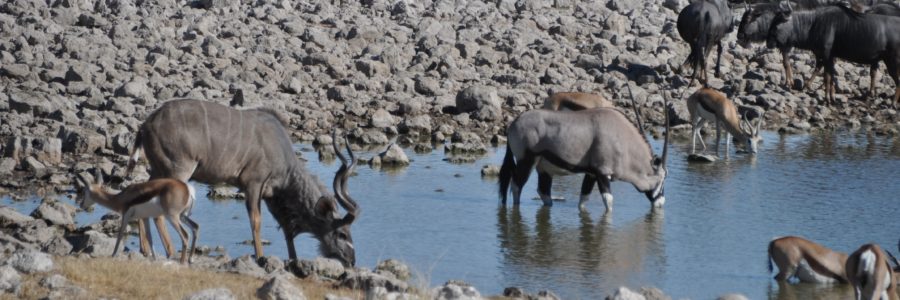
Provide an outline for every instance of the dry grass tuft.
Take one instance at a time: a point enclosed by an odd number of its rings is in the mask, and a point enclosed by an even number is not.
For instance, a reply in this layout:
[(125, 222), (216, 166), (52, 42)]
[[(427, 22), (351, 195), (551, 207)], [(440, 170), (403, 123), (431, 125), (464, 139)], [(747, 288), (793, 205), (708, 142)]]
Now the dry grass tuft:
[[(107, 298), (130, 299), (179, 299), (204, 289), (224, 287), (229, 289), (237, 299), (256, 299), (255, 292), (263, 285), (264, 280), (248, 276), (191, 268), (176, 263), (166, 264), (111, 258), (82, 259), (71, 257), (56, 257), (54, 261), (58, 268), (52, 273), (58, 273), (66, 277), (70, 284), (80, 287), (88, 291), (87, 299)], [(323, 299), (327, 293), (357, 299), (364, 298), (363, 292), (346, 289), (336, 289), (329, 284), (307, 280), (295, 279), (293, 283), (304, 291), (307, 298), (314, 299)], [(38, 299), (46, 297), (49, 291), (39, 285), (40, 280), (49, 274), (37, 274), (23, 277), (23, 282), (18, 296), (7, 294), (0, 294), (0, 300), (11, 299)]]

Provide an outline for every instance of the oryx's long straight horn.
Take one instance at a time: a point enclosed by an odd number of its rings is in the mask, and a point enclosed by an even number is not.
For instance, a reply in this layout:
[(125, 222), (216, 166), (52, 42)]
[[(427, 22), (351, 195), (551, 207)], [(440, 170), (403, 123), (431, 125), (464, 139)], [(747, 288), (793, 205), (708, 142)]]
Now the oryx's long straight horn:
[(632, 90), (630, 86), (630, 83), (626, 83), (629, 93), (631, 100), (632, 105), (635, 115), (636, 121), (636, 125), (639, 131), (642, 136), (646, 136), (643, 128), (643, 123), (642, 123), (640, 115), (641, 115), (639, 108), (636, 103)]
[(667, 93), (663, 91), (664, 99), (664, 104), (663, 113), (665, 117), (665, 129), (666, 133), (664, 141), (662, 159), (662, 164), (665, 165), (668, 153), (668, 146), (670, 138), (671, 132), (669, 116), (669, 103), (671, 102)]

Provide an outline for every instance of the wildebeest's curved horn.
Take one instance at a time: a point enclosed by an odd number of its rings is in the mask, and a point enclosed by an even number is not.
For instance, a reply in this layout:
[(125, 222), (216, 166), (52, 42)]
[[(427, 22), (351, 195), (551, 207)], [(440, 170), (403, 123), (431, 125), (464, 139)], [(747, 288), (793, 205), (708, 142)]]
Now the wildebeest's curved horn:
[(632, 90), (629, 83), (626, 82), (627, 87), (630, 95), (632, 106), (635, 114), (636, 122), (636, 127), (637, 125), (639, 131), (642, 136), (645, 136), (645, 133), (643, 129), (643, 125), (641, 121), (640, 112), (639, 108), (636, 103)]
[(333, 148), (337, 156), (341, 160), (342, 164), (336, 173), (333, 182), (333, 188), (335, 197), (339, 204), (347, 210), (347, 214), (341, 221), (345, 223), (352, 223), (358, 214), (358, 205), (349, 195), (347, 191), (346, 184), (349, 177), (356, 165), (356, 159), (349, 145), (349, 141), (345, 136), (345, 144), (351, 158), (351, 162), (349, 164), (346, 158), (341, 151), (337, 141), (336, 131), (332, 132)]
[(665, 129), (666, 133), (664, 141), (662, 156), (661, 160), (663, 165), (665, 166), (668, 154), (668, 146), (670, 139), (671, 132), (669, 116), (668, 109), (669, 111), (670, 96), (665, 92), (663, 92), (664, 98), (664, 104), (663, 113), (665, 117)]

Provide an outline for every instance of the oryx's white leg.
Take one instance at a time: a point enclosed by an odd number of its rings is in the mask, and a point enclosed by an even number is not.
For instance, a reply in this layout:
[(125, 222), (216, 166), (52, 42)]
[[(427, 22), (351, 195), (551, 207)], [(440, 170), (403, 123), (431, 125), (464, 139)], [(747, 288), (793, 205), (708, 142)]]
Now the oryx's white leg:
[(610, 181), (610, 177), (602, 175), (597, 178), (597, 181), (606, 210), (608, 212), (612, 211), (613, 207), (613, 195), (611, 194)]

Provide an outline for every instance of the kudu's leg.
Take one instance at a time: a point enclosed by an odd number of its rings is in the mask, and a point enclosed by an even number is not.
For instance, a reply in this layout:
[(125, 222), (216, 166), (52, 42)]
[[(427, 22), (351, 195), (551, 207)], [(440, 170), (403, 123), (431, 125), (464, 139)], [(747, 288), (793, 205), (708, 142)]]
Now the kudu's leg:
[(579, 209), (583, 211), (585, 210), (585, 203), (589, 201), (589, 196), (592, 190), (597, 179), (595, 176), (586, 173), (583, 179), (579, 201)]
[(286, 243), (288, 250), (289, 258), (292, 259), (296, 260), (297, 257), (294, 242), (294, 236), (289, 232), (289, 228), (285, 227), (281, 227), (286, 241)]
[(613, 203), (614, 199), (612, 193), (611, 195), (610, 181), (609, 177), (605, 175), (601, 174), (600, 176), (597, 176), (597, 181), (600, 192), (607, 212), (611, 212), (613, 208)]
[(521, 191), (528, 179), (532, 170), (535, 165), (536, 157), (530, 153), (526, 153), (518, 162), (514, 171), (513, 180), (511, 187), (513, 195), (514, 205), (518, 205), (520, 202)]
[(260, 197), (261, 187), (257, 184), (251, 184), (244, 190), (248, 200), (245, 202), (250, 222), (256, 258), (262, 257), (263, 255), (262, 245), (260, 235), (261, 218), (260, 213)]
[(551, 174), (544, 172), (538, 171), (538, 193), (545, 206), (552, 206), (551, 190), (552, 184), (552, 178)]

